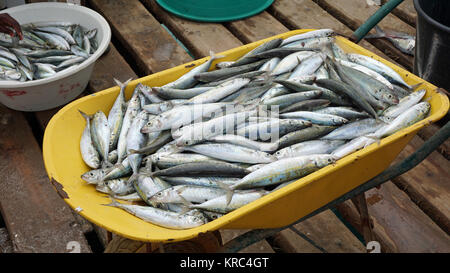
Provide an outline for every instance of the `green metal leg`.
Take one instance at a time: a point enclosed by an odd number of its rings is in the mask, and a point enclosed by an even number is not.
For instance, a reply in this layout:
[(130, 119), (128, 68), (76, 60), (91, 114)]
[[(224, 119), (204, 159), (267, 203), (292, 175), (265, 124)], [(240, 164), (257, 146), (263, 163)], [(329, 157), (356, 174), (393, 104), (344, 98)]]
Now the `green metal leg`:
[(391, 0), (385, 4), (379, 9), (363, 24), (353, 33), (350, 39), (355, 42), (357, 43), (366, 36), (367, 33), (374, 27), (387, 15), (396, 7), (405, 0)]
[(437, 132), (437, 133), (430, 138), (418, 149), (411, 155), (399, 163), (389, 167), (383, 172), (372, 179), (337, 199), (327, 204), (306, 216), (300, 219), (296, 222), (288, 226), (275, 229), (256, 229), (245, 233), (233, 239), (222, 246), (217, 252), (232, 253), (236, 252), (250, 245), (266, 238), (274, 235), (284, 229), (301, 222), (326, 210), (335, 207), (336, 205), (363, 193), (388, 181), (408, 171), (413, 168), (421, 162), (444, 142), (450, 137), (450, 121)]

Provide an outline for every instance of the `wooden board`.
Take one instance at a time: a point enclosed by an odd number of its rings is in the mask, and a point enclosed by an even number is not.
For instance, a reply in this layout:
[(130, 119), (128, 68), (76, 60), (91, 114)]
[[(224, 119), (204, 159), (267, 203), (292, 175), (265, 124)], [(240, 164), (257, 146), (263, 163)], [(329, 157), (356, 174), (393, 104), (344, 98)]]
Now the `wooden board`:
[(6, 229), (6, 228), (2, 227), (4, 228), (0, 228), (0, 254), (3, 253), (12, 253), (13, 251), (13, 249), (11, 241), (8, 233)]
[[(381, 246), (381, 252), (420, 253), (447, 252), (450, 250), (450, 237), (441, 229), (419, 208), (409, 199), (408, 195), (395, 186), (393, 183), (388, 181), (382, 185), (379, 190), (376, 188), (366, 192), (367, 201), (370, 215), (373, 223), (373, 229), (375, 240), (379, 242)], [(360, 232), (359, 215), (352, 203), (348, 201), (337, 206), (338, 210), (344, 218)]]
[(244, 43), (249, 43), (270, 37), (279, 34), (289, 31), (286, 27), (267, 12), (265, 11), (258, 14), (248, 18), (241, 20), (225, 23), (225, 26)]
[(315, 243), (316, 247), (301, 237), (296, 233), (290, 229), (286, 229), (281, 232), (282, 237), (286, 238), (280, 245), (285, 252), (303, 253), (314, 252), (322, 252), (320, 249), (324, 250), (329, 253), (357, 253), (366, 252), (365, 248), (357, 238), (336, 216), (331, 210), (327, 210), (313, 217), (295, 225), (293, 227), (305, 235)]
[(143, 3), (154, 15), (160, 22), (162, 22), (174, 33), (196, 58), (201, 58), (209, 55), (211, 50), (211, 44), (215, 44), (214, 52), (220, 52), (243, 45), (239, 40), (222, 25), (217, 23), (203, 23), (186, 20), (171, 14), (162, 9), (154, 0), (144, 0)]
[[(391, 12), (402, 20), (414, 27), (416, 26), (417, 13), (414, 7), (414, 5), (413, 0), (405, 0)], [(387, 2), (387, 0), (380, 0), (383, 4)]]
[[(357, 1), (351, 0), (342, 0), (338, 1), (326, 0), (313, 0), (316, 2), (323, 8), (353, 30), (355, 30), (365, 22), (372, 14), (378, 10), (378, 6), (369, 6), (366, 1), (361, 0)], [(413, 57), (402, 53), (401, 51), (397, 49), (388, 41), (384, 39), (370, 39), (369, 42), (381, 50), (392, 59), (412, 71), (413, 63)], [(389, 14), (378, 24), (383, 29), (387, 29), (394, 30), (410, 34), (415, 36), (415, 29), (398, 18), (395, 15)], [(376, 33), (373, 29), (370, 33)]]
[[(422, 129), (418, 132), (418, 134), (422, 139), (426, 141), (427, 140), (432, 136), (439, 131), (440, 127), (435, 124), (431, 124), (426, 127)], [(437, 150), (440, 153), (448, 160), (450, 160), (450, 139), (448, 139), (438, 147)]]
[(104, 16), (110, 25), (114, 36), (120, 43), (131, 57), (139, 69), (139, 75), (146, 75), (173, 67), (187, 62), (192, 60), (188, 54), (171, 36), (147, 10), (139, 1), (111, 0), (93, 0), (89, 2), (93, 8)]
[[(270, 246), (266, 240), (262, 240), (260, 241), (255, 243), (239, 251), (238, 253), (274, 253), (274, 251), (271, 246)], [(227, 230), (220, 230), (220, 232), (222, 239), (223, 244), (224, 244), (242, 234), (248, 231), (248, 230), (231, 230), (225, 229)]]
[(41, 151), (22, 113), (8, 109), (0, 105), (0, 170), (2, 174), (2, 183), (0, 183), (0, 206), (15, 252), (66, 252), (67, 244), (71, 241), (79, 242), (82, 252), (91, 252), (89, 246), (68, 205), (62, 200), (49, 181), (44, 168)]
[[(331, 28), (342, 36), (349, 37), (353, 32), (351, 29), (332, 16), (311, 0), (278, 0), (271, 6), (269, 10), (273, 15), (290, 29), (304, 29), (313, 28), (317, 29), (322, 28)], [(358, 44), (383, 58), (384, 58), (395, 63), (395, 62), (375, 47), (366, 41), (362, 41)]]
[[(446, 232), (450, 235), (450, 162), (435, 150), (423, 161), (413, 169), (406, 173), (392, 180), (400, 187), (405, 191), (418, 206)], [(395, 162), (401, 161), (423, 145), (422, 139), (416, 136), (412, 140), (399, 155)]]

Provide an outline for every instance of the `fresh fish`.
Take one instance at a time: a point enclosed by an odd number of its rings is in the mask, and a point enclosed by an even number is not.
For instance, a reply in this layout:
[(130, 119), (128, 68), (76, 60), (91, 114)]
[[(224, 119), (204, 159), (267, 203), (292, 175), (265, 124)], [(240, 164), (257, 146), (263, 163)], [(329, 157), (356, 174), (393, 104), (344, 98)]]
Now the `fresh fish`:
[(310, 140), (312, 141), (307, 141), (292, 145), (282, 149), (278, 150), (274, 155), (279, 159), (293, 157), (303, 156), (317, 154), (329, 154), (337, 148), (346, 142), (343, 140)]
[(116, 79), (114, 79), (116, 83), (120, 88), (120, 90), (118, 95), (108, 115), (108, 123), (110, 130), (110, 134), (109, 149), (112, 150), (116, 149), (119, 138), (126, 109), (125, 104), (125, 99), (124, 92), (127, 85), (131, 79), (128, 80), (122, 83)]
[(340, 125), (344, 124), (348, 122), (348, 120), (339, 116), (318, 113), (314, 112), (302, 111), (298, 111), (294, 112), (284, 113), (280, 114), (281, 118), (306, 120), (311, 122), (315, 124), (331, 126)]
[(239, 178), (219, 177), (214, 177), (216, 176), (210, 177), (177, 177), (163, 176), (162, 178), (169, 183), (173, 185), (190, 185), (208, 187), (213, 187), (220, 188), (222, 184), (231, 185), (241, 180)]
[(49, 44), (57, 49), (66, 50), (70, 51), (70, 46), (68, 42), (62, 37), (61, 36), (48, 33), (39, 31), (34, 31), (34, 35), (35, 34), (41, 38), (49, 43)]
[(300, 51), (291, 54), (283, 58), (271, 72), (271, 75), (274, 76), (282, 74), (291, 71), (298, 66), (301, 62), (309, 57), (317, 53), (310, 51)]
[(296, 35), (294, 35), (283, 40), (280, 46), (281, 46), (295, 42), (301, 40), (309, 39), (314, 38), (329, 37), (335, 35), (335, 32), (331, 29), (319, 29), (321, 30), (316, 30)]
[(152, 90), (159, 96), (166, 99), (190, 99), (207, 91), (213, 88), (213, 86), (209, 87), (209, 86), (205, 87), (196, 87), (185, 89), (178, 89), (167, 87), (153, 87)]
[(142, 159), (142, 155), (137, 153), (130, 154), (130, 150), (137, 150), (141, 148), (145, 145), (147, 139), (147, 135), (141, 132), (141, 129), (148, 120), (148, 115), (146, 111), (142, 110), (133, 120), (128, 131), (127, 136), (127, 141), (126, 146), (129, 162), (133, 171), (133, 173), (137, 173)]
[(428, 102), (421, 102), (411, 107), (398, 116), (388, 124), (375, 131), (372, 136), (378, 139), (391, 135), (398, 131), (411, 125), (425, 118), (428, 114), (431, 106)]
[(218, 159), (230, 162), (247, 163), (255, 164), (262, 163), (268, 163), (272, 162), (277, 159), (271, 155), (267, 153), (245, 147), (232, 144), (224, 143), (207, 143), (205, 144), (199, 144), (191, 146), (184, 147), (184, 151), (185, 150), (197, 153)]
[(111, 169), (104, 168), (100, 168), (102, 169), (97, 169), (91, 170), (86, 172), (81, 175), (81, 178), (89, 184), (98, 184), (102, 182), (105, 176), (110, 170)]
[(294, 131), (283, 136), (277, 141), (279, 149), (280, 148), (282, 148), (301, 142), (318, 138), (338, 128), (337, 126), (331, 126), (312, 125), (312, 126), (307, 128), (295, 131)]
[(112, 199), (112, 203), (105, 206), (110, 206), (120, 208), (137, 217), (143, 220), (151, 223), (156, 225), (172, 229), (187, 229), (196, 227), (207, 223), (207, 219), (203, 217), (203, 218), (197, 215), (182, 214), (169, 211), (148, 206), (130, 205), (122, 204)]
[(103, 165), (109, 165), (108, 158), (109, 148), (110, 130), (108, 125), (108, 121), (105, 115), (102, 111), (97, 111), (91, 119), (90, 132), (92, 140), (94, 146), (97, 150), (102, 160)]
[(380, 120), (378, 120), (371, 118), (367, 118), (365, 119), (359, 120), (343, 125), (324, 136), (320, 139), (333, 140), (350, 140), (360, 136), (363, 136), (374, 132), (386, 124)]
[(163, 86), (163, 87), (174, 88), (184, 89), (193, 87), (197, 82), (197, 80), (195, 76), (201, 73), (204, 73), (208, 71), (211, 65), (212, 61), (213, 61), (218, 58), (221, 58), (221, 56), (215, 56), (214, 52), (210, 51), (210, 58), (204, 63), (194, 68), (176, 80)]
[(273, 39), (267, 42), (263, 43), (245, 54), (237, 60), (232, 63), (229, 67), (235, 67), (247, 64), (254, 62), (258, 60), (258, 58), (255, 58), (254, 55), (264, 52), (271, 49), (276, 48), (281, 44), (282, 40), (281, 38), (276, 38), (278, 39)]
[(389, 30), (385, 30), (383, 31), (380, 27), (376, 26), (375, 25), (376, 34), (370, 34), (365, 36), (366, 39), (379, 38), (386, 38), (390, 41), (391, 41), (394, 46), (404, 53), (411, 55), (414, 55), (416, 37), (415, 36), (404, 33)]
[(194, 208), (220, 213), (227, 213), (237, 209), (247, 204), (260, 198), (269, 193), (268, 191), (262, 190), (250, 190), (246, 191), (236, 192), (228, 199), (226, 195), (223, 195), (200, 204), (189, 205), (189, 209), (190, 208), (196, 209)]
[(364, 95), (361, 94), (362, 92), (355, 88), (343, 82), (340, 82), (333, 79), (320, 79), (315, 81), (320, 85), (325, 87), (336, 91), (346, 95), (351, 98), (354, 103), (363, 110), (370, 114), (372, 117), (377, 118), (378, 116), (376, 112), (370, 104), (365, 100)]
[(220, 143), (227, 143), (241, 146), (256, 150), (262, 151), (265, 152), (272, 152), (276, 150), (277, 150), (278, 146), (276, 142), (271, 143), (263, 142), (257, 142), (239, 135), (227, 134), (223, 135), (218, 135), (210, 139), (210, 141)]
[(408, 85), (398, 73), (390, 67), (383, 63), (377, 60), (371, 58), (367, 56), (355, 53), (350, 53), (346, 55), (350, 61), (367, 67), (377, 72), (387, 78), (390, 82), (401, 85), (411, 90), (412, 86)]
[(64, 38), (70, 45), (74, 45), (76, 43), (74, 39), (70, 33), (63, 29), (58, 27), (49, 26), (47, 27), (36, 27), (35, 29), (39, 31), (51, 33), (58, 35)]
[(365, 112), (360, 112), (350, 107), (327, 107), (322, 109), (316, 110), (313, 111), (315, 112), (324, 114), (328, 114), (340, 116), (349, 120), (351, 120), (363, 118), (368, 118), (370, 115)]
[(332, 43), (335, 41), (334, 37), (322, 37), (318, 38), (309, 38), (300, 40), (287, 44), (283, 45), (283, 47), (291, 47), (302, 48), (319, 49)]
[[(329, 100), (323, 99), (312, 99), (310, 100), (306, 100), (294, 103), (293, 104), (286, 107), (281, 110), (280, 113), (284, 113), (298, 111), (313, 111), (327, 107), (331, 103)], [(318, 91), (321, 92), (322, 94), (322, 91)]]
[(155, 203), (179, 203), (183, 204), (196, 203), (202, 203), (226, 194), (226, 190), (219, 188), (188, 185), (177, 185), (158, 192), (149, 199), (150, 202)]
[(153, 176), (211, 176), (234, 177), (243, 177), (250, 172), (246, 169), (233, 164), (225, 162), (216, 162), (218, 161), (211, 162), (202, 162), (188, 163), (184, 164), (161, 170), (158, 170), (152, 173)]
[(142, 133), (147, 133), (156, 131), (160, 131), (172, 129), (177, 129), (182, 126), (188, 124), (197, 119), (219, 110), (227, 104), (223, 103), (207, 103), (196, 105), (197, 104), (187, 105), (181, 105), (170, 110), (162, 113), (158, 115), (149, 121), (142, 129)]
[(312, 75), (323, 63), (324, 62), (322, 54), (314, 54), (307, 58), (302, 61), (301, 62), (292, 72), (292, 73), (287, 80), (292, 79), (297, 77), (302, 76)]
[(336, 150), (332, 152), (332, 156), (333, 156), (337, 159), (339, 159), (359, 150), (370, 145), (371, 144), (376, 142), (376, 140), (375, 139), (364, 136), (360, 136), (360, 137), (355, 138), (349, 142), (337, 148)]
[(335, 162), (334, 156), (329, 155), (322, 155), (314, 154), (310, 155), (281, 159), (266, 165), (242, 178), (239, 182), (228, 187), (230, 190), (245, 189), (267, 186), (277, 184), (305, 176), (319, 169)]
[(100, 166), (101, 161), (100, 158), (99, 154), (95, 147), (91, 138), (91, 131), (90, 127), (91, 117), (81, 111), (79, 111), (83, 117), (84, 118), (86, 119), (86, 125), (80, 140), (80, 149), (82, 157), (85, 163), (90, 167), (94, 169), (98, 169)]
[(234, 131), (234, 128), (240, 124), (244, 123), (249, 117), (255, 116), (259, 113), (255, 110), (251, 111), (244, 111), (236, 113), (226, 114), (226, 115), (211, 119), (205, 122), (194, 123), (190, 125), (182, 127), (182, 128), (174, 132), (172, 135), (176, 140), (176, 145), (181, 146), (185, 146), (192, 145), (206, 141), (215, 136)]
[(279, 57), (273, 57), (262, 65), (258, 70), (261, 71), (266, 71), (271, 72), (278, 64), (281, 60)]
[(118, 154), (118, 163), (122, 162), (127, 154), (127, 134), (133, 120), (137, 115), (140, 111), (140, 100), (137, 86), (133, 92), (131, 99), (127, 102), (127, 108), (125, 112), (125, 115), (123, 119), (117, 146)]
[(260, 61), (253, 62), (248, 64), (235, 67), (229, 67), (217, 70), (199, 73), (194, 76), (195, 79), (202, 82), (210, 82), (224, 79), (233, 76), (247, 72), (253, 71), (253, 70), (257, 69), (267, 61), (265, 60), (258, 60)]
[(414, 92), (400, 100), (399, 104), (391, 106), (384, 111), (382, 115), (385, 117), (392, 118), (390, 119), (395, 118), (413, 106), (420, 102), (426, 93), (426, 89), (421, 89), (421, 90)]
[(217, 161), (221, 161), (222, 160), (218, 160), (211, 157), (200, 154), (184, 153), (172, 153), (174, 154), (166, 155), (158, 155), (152, 158), (152, 163), (159, 167), (160, 169), (164, 169), (172, 167), (179, 165), (190, 163), (201, 162)]
[(135, 192), (135, 190), (132, 183), (130, 182), (128, 177), (126, 178), (121, 178), (105, 181), (106, 186), (110, 189), (110, 192), (114, 195), (116, 195), (121, 196), (130, 194)]
[(257, 139), (265, 141), (270, 140), (274, 140), (289, 133), (311, 126), (311, 122), (305, 120), (285, 119), (275, 119), (267, 121), (250, 124), (236, 130), (236, 134), (253, 140), (257, 140)]
[(303, 101), (317, 98), (321, 96), (322, 95), (322, 91), (318, 90), (309, 90), (311, 91), (307, 91), (289, 94), (283, 95), (268, 99), (263, 102), (266, 105), (278, 105), (281, 111), (282, 110), (292, 104)]

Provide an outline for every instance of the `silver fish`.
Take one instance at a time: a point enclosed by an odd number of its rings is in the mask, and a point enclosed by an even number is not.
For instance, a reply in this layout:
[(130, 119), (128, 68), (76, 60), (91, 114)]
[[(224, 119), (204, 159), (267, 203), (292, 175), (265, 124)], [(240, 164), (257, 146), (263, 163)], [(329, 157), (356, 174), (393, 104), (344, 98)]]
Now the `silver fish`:
[(118, 207), (143, 220), (159, 226), (174, 229), (184, 229), (193, 228), (205, 224), (208, 220), (197, 215), (194, 216), (186, 214), (182, 214), (169, 211), (148, 206), (128, 205), (119, 203), (113, 199), (112, 203), (105, 205), (107, 206)]

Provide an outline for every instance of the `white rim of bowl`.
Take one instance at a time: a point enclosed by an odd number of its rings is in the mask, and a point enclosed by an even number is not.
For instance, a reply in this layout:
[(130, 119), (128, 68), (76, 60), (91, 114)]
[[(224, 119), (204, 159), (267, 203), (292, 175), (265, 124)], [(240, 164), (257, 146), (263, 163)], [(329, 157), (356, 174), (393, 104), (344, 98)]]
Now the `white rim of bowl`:
[(62, 3), (56, 2), (48, 3), (44, 2), (42, 3), (37, 3), (27, 4), (3, 10), (0, 13), (8, 13), (12, 11), (18, 11), (39, 6), (42, 7), (65, 7), (70, 6), (70, 8), (76, 10), (84, 12), (92, 16), (105, 25), (105, 36), (98, 47), (96, 51), (89, 57), (81, 63), (77, 65), (58, 72), (53, 76), (49, 78), (35, 80), (23, 82), (12, 81), (8, 81), (0, 80), (0, 88), (16, 88), (36, 86), (43, 84), (51, 83), (58, 80), (62, 79), (74, 73), (74, 69), (80, 71), (92, 64), (105, 52), (109, 45), (111, 37), (111, 30), (109, 25), (105, 18), (95, 11), (86, 7), (72, 4), (68, 3)]

